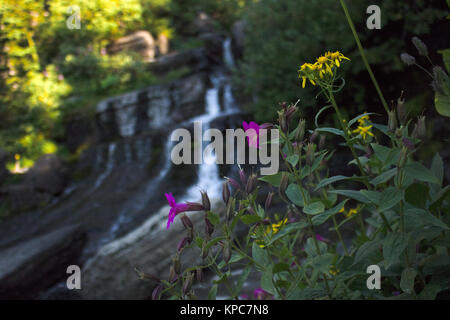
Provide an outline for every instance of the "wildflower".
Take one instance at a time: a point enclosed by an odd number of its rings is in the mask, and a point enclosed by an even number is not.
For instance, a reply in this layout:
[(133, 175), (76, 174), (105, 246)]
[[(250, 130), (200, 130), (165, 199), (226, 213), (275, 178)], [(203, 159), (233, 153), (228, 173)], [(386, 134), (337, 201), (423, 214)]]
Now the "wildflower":
[(254, 297), (259, 300), (266, 300), (271, 297), (273, 297), (270, 294), (261, 288), (258, 288), (253, 291), (253, 293)]
[(225, 182), (223, 183), (222, 196), (223, 200), (225, 204), (227, 204), (229, 200), (230, 196), (230, 193), (227, 182)]
[(200, 211), (204, 209), (202, 205), (198, 203), (187, 202), (185, 203), (176, 203), (175, 199), (171, 193), (167, 194), (167, 192), (165, 195), (168, 202), (171, 208), (169, 213), (167, 225), (167, 229), (169, 229), (171, 224), (172, 223), (173, 223), (175, 217), (180, 213), (188, 211)]
[(161, 285), (157, 285), (154, 289), (152, 293), (152, 300), (159, 300), (161, 292), (163, 288), (163, 286)]
[(230, 184), (237, 189), (240, 189), (240, 185), (239, 184), (235, 179), (231, 178), (225, 176), (224, 178), (228, 181), (226, 182)]
[(349, 213), (346, 213), (346, 217), (348, 218), (357, 213), (358, 213), (359, 209), (358, 207), (351, 209), (347, 212)]
[(260, 126), (256, 123), (252, 121), (248, 124), (245, 120), (242, 124), (247, 137), (249, 147), (258, 148), (259, 148), (259, 132)]
[(316, 239), (323, 242), (328, 242), (329, 244), (330, 240), (328, 239), (323, 237), (319, 234), (316, 234)]
[(304, 88), (306, 85), (307, 79), (315, 86), (318, 81), (322, 82), (323, 81), (328, 82), (333, 79), (335, 74), (335, 70), (340, 67), (340, 62), (345, 59), (346, 60), (351, 60), (338, 51), (334, 52), (328, 52), (318, 58), (314, 64), (308, 63), (304, 63), (300, 68), (299, 73), (299, 77), (302, 78), (302, 87)]
[(329, 271), (330, 274), (334, 276), (336, 276), (339, 272), (340, 270), (335, 267), (336, 266), (331, 266), (330, 270)]
[(366, 126), (361, 126), (361, 125), (357, 127), (358, 128), (352, 131), (354, 133), (359, 133), (365, 141), (367, 135), (374, 136), (372, 132), (371, 131), (372, 125)]
[[(288, 219), (286, 218), (276, 223), (272, 224), (266, 227), (266, 229), (264, 233), (264, 237), (266, 237), (270, 235), (274, 235), (279, 232), (279, 231), (282, 227), (288, 223)], [(258, 240), (256, 241), (261, 248), (264, 248), (265, 246), (262, 240)], [(267, 221), (268, 223), (270, 222), (268, 221)]]
[(247, 179), (245, 173), (245, 172), (238, 164), (239, 168), (239, 174), (241, 182), (245, 187), (247, 183)]
[(210, 200), (208, 196), (206, 191), (201, 191), (202, 203), (203, 207), (205, 211), (210, 211), (211, 207)]

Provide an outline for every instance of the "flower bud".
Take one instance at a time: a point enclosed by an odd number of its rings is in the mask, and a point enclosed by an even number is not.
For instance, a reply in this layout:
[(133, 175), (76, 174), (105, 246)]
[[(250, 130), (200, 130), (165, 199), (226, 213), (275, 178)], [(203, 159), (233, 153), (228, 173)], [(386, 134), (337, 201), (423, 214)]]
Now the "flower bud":
[(193, 229), (194, 227), (192, 222), (189, 217), (184, 214), (181, 216), (181, 220), (185, 228), (185, 229), (190, 230), (188, 229)]
[(278, 111), (278, 120), (280, 127), (281, 131), (285, 133), (288, 131), (288, 126), (286, 116), (284, 111), (282, 110), (280, 111)]
[(191, 229), (187, 229), (187, 234), (188, 242), (191, 243), (194, 237), (194, 232), (192, 227)]
[(417, 125), (418, 129), (417, 134), (418, 132), (418, 138), (421, 139), (425, 139), (426, 137), (426, 127), (425, 116), (420, 116), (418, 119)]
[(419, 38), (415, 36), (415, 37), (412, 38), (412, 41), (413, 43), (420, 55), (425, 56), (426, 56), (430, 53), (428, 53), (428, 49), (424, 42)]
[(151, 274), (142, 272), (142, 271), (135, 267), (134, 269), (140, 279), (145, 280), (143, 279), (150, 280), (154, 281), (158, 283), (162, 282), (161, 281), (159, 278)]
[(178, 277), (174, 269), (173, 265), (170, 266), (169, 278), (170, 279), (168, 279), (170, 283), (174, 283), (177, 279), (178, 281)]
[(397, 118), (396, 114), (394, 110), (390, 110), (392, 111), (388, 111), (388, 127), (389, 131), (394, 132), (397, 128)]
[(227, 263), (228, 263), (231, 257), (231, 253), (232, 254), (229, 241), (225, 241), (223, 251), (223, 258), (226, 264)]
[(300, 119), (298, 124), (296, 136), (296, 141), (299, 142), (303, 141), (305, 133), (306, 124), (306, 120), (304, 119)]
[(179, 274), (181, 270), (181, 265), (178, 254), (173, 257), (172, 258), (172, 263), (174, 270), (176, 274)]
[(280, 195), (282, 195), (284, 197), (286, 190), (288, 186), (289, 180), (289, 176), (287, 172), (283, 172), (281, 177), (279, 189)]
[(310, 166), (314, 163), (315, 155), (315, 151), (316, 145), (313, 143), (308, 143), (306, 153), (306, 164)]
[(404, 101), (401, 96), (397, 101), (397, 114), (401, 124), (403, 125), (406, 123), (407, 119), (407, 111), (405, 105), (404, 106), (405, 101)]
[(323, 148), (325, 145), (326, 137), (325, 135), (321, 135), (320, 137), (319, 144), (319, 149), (323, 149)]
[(402, 139), (403, 145), (408, 148), (408, 149), (412, 151), (412, 149), (413, 151), (415, 146), (414, 144), (411, 140), (405, 137), (405, 138)]
[(205, 217), (205, 230), (206, 234), (210, 237), (213, 233), (214, 231), (214, 227), (213, 225), (207, 217)]
[(240, 185), (239, 184), (235, 179), (227, 177), (225, 177), (227, 181), (227, 183), (231, 184), (234, 188), (239, 189), (240, 189)]
[(232, 219), (234, 211), (235, 205), (235, 197), (234, 199), (232, 196), (231, 201), (228, 202), (226, 210), (226, 217), (227, 221), (230, 221)]
[(205, 210), (204, 206), (202, 204), (198, 203), (190, 202), (186, 202), (186, 203), (188, 207), (187, 211), (201, 211)]
[(180, 252), (181, 252), (188, 243), (189, 242), (189, 237), (185, 237), (181, 240), (180, 241), (177, 246), (177, 251)]
[(257, 179), (256, 175), (252, 174), (248, 179), (247, 181), (246, 190), (247, 194), (249, 194), (253, 192), (256, 186), (257, 180)]
[(222, 193), (222, 197), (225, 204), (227, 204), (229, 200), (230, 196), (230, 191), (228, 187), (228, 183), (226, 182), (223, 183)]
[(402, 62), (409, 66), (414, 65), (416, 62), (415, 58), (407, 53), (402, 53), (400, 56)]
[(152, 300), (158, 300), (160, 299), (160, 295), (163, 288), (163, 286), (161, 285), (157, 285), (154, 289), (152, 293)]
[(201, 282), (203, 279), (203, 272), (202, 268), (198, 267), (197, 269), (196, 267), (196, 278), (198, 282)]
[(272, 201), (273, 196), (274, 194), (273, 192), (269, 192), (266, 199), (265, 204), (265, 208), (266, 210), (270, 208)]
[(183, 286), (183, 292), (185, 295), (188, 294), (192, 287), (194, 277), (194, 273), (190, 272), (186, 275), (186, 277)]
[(288, 125), (290, 122), (290, 121), (295, 114), (297, 110), (297, 107), (295, 106), (290, 106), (287, 110), (285, 114), (287, 123)]
[(208, 196), (206, 191), (201, 191), (202, 203), (205, 211), (210, 211), (211, 207), (210, 200)]
[(247, 178), (246, 177), (245, 172), (240, 166), (239, 168), (239, 174), (241, 182), (243, 186), (246, 186), (247, 182)]

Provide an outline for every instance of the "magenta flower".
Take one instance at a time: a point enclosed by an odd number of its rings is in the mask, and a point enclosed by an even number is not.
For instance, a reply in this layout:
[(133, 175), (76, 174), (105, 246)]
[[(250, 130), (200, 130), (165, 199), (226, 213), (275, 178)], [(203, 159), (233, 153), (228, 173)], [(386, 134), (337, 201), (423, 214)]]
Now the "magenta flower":
[(242, 124), (244, 129), (244, 130), (247, 135), (247, 139), (248, 141), (249, 147), (258, 148), (259, 148), (259, 132), (260, 126), (256, 123), (252, 121), (248, 123), (244, 120)]
[(167, 229), (169, 229), (171, 224), (172, 223), (173, 223), (175, 217), (180, 213), (188, 211), (200, 211), (204, 209), (202, 205), (198, 203), (187, 202), (185, 203), (176, 203), (175, 199), (171, 193), (167, 194), (167, 192), (165, 195), (168, 202), (171, 208), (169, 214), (168, 218)]
[(331, 241), (323, 237), (319, 234), (316, 234), (316, 239), (323, 242), (329, 242)]
[(261, 288), (256, 288), (258, 289), (254, 289), (253, 294), (256, 299), (261, 300), (273, 299), (273, 296), (272, 296), (267, 292)]

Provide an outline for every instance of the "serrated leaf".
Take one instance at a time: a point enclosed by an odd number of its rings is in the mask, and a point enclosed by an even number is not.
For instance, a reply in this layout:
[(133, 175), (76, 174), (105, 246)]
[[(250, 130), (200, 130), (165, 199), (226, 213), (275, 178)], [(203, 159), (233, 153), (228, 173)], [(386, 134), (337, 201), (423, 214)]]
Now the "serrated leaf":
[(412, 294), (414, 290), (414, 281), (417, 274), (417, 271), (413, 268), (405, 268), (403, 271), (401, 276), (400, 287), (405, 293)]
[(297, 184), (293, 183), (289, 185), (286, 191), (286, 194), (289, 200), (298, 206), (303, 207), (304, 205), (304, 201), (302, 193), (300, 188)]
[(320, 181), (314, 190), (315, 191), (316, 191), (321, 188), (335, 182), (348, 179), (350, 178), (342, 175), (337, 175), (339, 176), (336, 176), (324, 179)]
[(330, 193), (334, 193), (348, 197), (356, 200), (363, 203), (370, 203), (371, 201), (364, 196), (360, 191), (348, 190), (332, 190), (328, 192)]
[(303, 212), (310, 215), (316, 215), (325, 211), (325, 206), (322, 202), (318, 201), (316, 201), (314, 202), (310, 203), (306, 206), (303, 208)]
[(406, 164), (404, 169), (406, 173), (407, 174), (416, 179), (420, 181), (433, 183), (438, 184), (440, 184), (438, 180), (432, 172), (420, 163), (418, 162), (414, 162)]
[(320, 225), (327, 221), (328, 219), (339, 212), (344, 206), (348, 199), (346, 199), (340, 203), (335, 207), (325, 211), (325, 212), (322, 213), (313, 217), (312, 220), (313, 225)]
[(390, 266), (397, 261), (403, 252), (406, 248), (408, 244), (408, 236), (404, 233), (389, 233), (383, 241), (383, 256), (386, 265), (386, 269), (389, 269)]
[(388, 181), (394, 176), (397, 174), (397, 168), (394, 168), (384, 172), (373, 179), (369, 182), (373, 185), (376, 186), (379, 184), (384, 183)]

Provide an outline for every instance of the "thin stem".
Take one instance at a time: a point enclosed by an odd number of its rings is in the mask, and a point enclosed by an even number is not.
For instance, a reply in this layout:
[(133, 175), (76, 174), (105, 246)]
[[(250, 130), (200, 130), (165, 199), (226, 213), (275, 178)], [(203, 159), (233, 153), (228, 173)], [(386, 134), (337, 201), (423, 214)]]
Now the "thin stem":
[(340, 0), (340, 2), (345, 14), (349, 25), (354, 37), (365, 66), (368, 72), (378, 94), (381, 101), (386, 112), (387, 113), (389, 112), (389, 108), (387, 103), (380, 88), (371, 68), (366, 56), (358, 35), (348, 10), (345, 0)]

